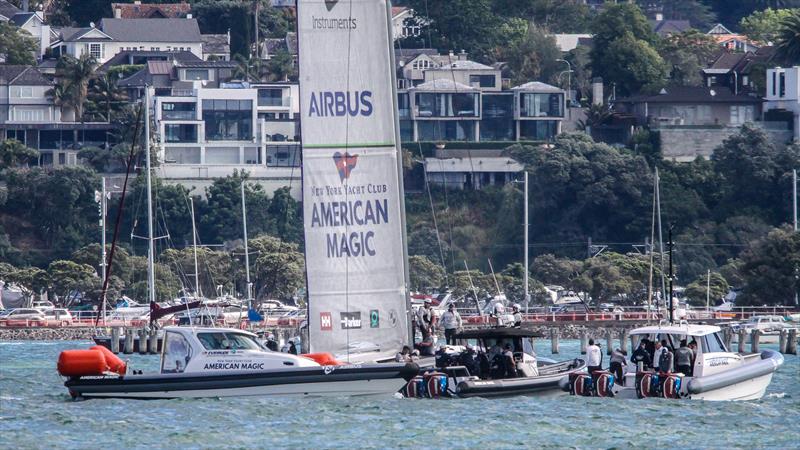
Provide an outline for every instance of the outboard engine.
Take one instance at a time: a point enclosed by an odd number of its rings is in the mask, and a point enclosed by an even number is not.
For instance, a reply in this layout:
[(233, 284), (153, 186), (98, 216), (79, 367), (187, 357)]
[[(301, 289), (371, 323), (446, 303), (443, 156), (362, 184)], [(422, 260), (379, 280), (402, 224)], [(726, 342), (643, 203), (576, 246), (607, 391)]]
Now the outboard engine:
[(669, 374), (661, 377), (663, 380), (661, 388), (661, 397), (666, 398), (677, 399), (680, 395), (680, 391), (682, 383), (682, 376), (678, 374)]
[(593, 394), (598, 397), (613, 397), (614, 395), (612, 390), (615, 382), (615, 378), (613, 374), (607, 371), (596, 371), (592, 374), (594, 389)]
[(591, 376), (585, 373), (570, 373), (569, 378), (570, 394), (578, 396), (591, 396), (593, 391), (593, 381)]
[(425, 396), (426, 388), (426, 384), (425, 379), (421, 376), (417, 375), (409, 381), (403, 389), (402, 392), (403, 395), (408, 398), (420, 398)]
[(657, 395), (658, 385), (658, 375), (650, 372), (637, 372), (636, 377), (636, 391), (638, 399), (645, 398)]
[(438, 398), (446, 396), (449, 396), (448, 387), (448, 377), (446, 374), (438, 372), (432, 372), (424, 374), (425, 394), (428, 398)]

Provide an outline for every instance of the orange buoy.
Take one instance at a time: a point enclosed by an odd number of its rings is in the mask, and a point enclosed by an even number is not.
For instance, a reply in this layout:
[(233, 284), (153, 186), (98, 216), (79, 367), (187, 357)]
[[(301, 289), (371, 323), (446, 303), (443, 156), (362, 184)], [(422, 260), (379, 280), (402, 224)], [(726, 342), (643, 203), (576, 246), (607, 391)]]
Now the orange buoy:
[(344, 365), (344, 363), (337, 361), (332, 354), (325, 352), (320, 353), (311, 353), (299, 355), (309, 359), (313, 360), (321, 365)]
[(59, 356), (57, 367), (59, 374), (63, 376), (72, 377), (102, 375), (109, 370), (104, 354), (98, 351), (92, 350), (64, 350)]
[(104, 355), (105, 359), (110, 371), (111, 371), (120, 375), (125, 375), (127, 370), (127, 366), (125, 362), (107, 348), (103, 346), (97, 345), (90, 348), (90, 350), (99, 351)]

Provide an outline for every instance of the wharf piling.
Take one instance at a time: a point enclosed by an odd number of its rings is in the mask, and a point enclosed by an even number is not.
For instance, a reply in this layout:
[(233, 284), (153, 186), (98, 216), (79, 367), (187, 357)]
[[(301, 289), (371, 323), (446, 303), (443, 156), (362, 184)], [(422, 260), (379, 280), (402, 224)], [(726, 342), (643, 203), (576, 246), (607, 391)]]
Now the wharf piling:
[(607, 355), (611, 355), (613, 350), (613, 334), (611, 330), (606, 331), (606, 353)]
[(620, 348), (626, 355), (628, 351), (627, 344), (628, 330), (626, 329), (622, 329), (619, 333)]
[(786, 354), (790, 354), (797, 355), (797, 328), (789, 330), (787, 343), (786, 346)]
[(551, 353), (554, 354), (558, 354), (559, 352), (559, 330), (556, 328), (551, 328), (550, 330), (551, 348)]
[(111, 327), (111, 334), (110, 349), (114, 354), (118, 354), (120, 351), (119, 339), (120, 339), (120, 327)]
[(730, 350), (731, 348), (733, 332), (729, 327), (727, 327), (722, 330), (723, 332), (723, 338), (725, 346), (726, 349)]
[(738, 353), (742, 353), (741, 354), (745, 353), (745, 343), (746, 337), (747, 335), (746, 330), (742, 329), (738, 331)]
[(158, 337), (157, 330), (151, 329), (149, 333), (148, 346), (148, 352), (151, 354), (158, 354)]
[(588, 346), (588, 342), (587, 331), (584, 327), (580, 331), (580, 350), (581, 354), (586, 354), (586, 347)]
[(783, 354), (786, 354), (787, 346), (788, 335), (788, 331), (784, 329), (779, 331), (779, 352)]
[(124, 343), (123, 354), (133, 354), (134, 334), (134, 330), (131, 328), (127, 328), (125, 331)]
[(137, 330), (138, 338), (138, 350), (139, 354), (147, 354), (148, 352), (147, 343), (148, 345), (148, 334), (146, 328), (142, 328)]
[(751, 353), (759, 353), (759, 343), (761, 332), (760, 330), (756, 329), (752, 331), (751, 336)]

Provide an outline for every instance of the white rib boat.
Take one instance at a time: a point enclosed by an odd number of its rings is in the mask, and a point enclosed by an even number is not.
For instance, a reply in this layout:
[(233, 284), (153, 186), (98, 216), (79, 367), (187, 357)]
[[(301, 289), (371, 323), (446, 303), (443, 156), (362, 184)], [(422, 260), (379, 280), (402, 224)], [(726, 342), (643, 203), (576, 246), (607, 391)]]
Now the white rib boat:
[(639, 371), (629, 365), (629, 370), (624, 376), (624, 387), (617, 379), (609, 384), (609, 372), (599, 372), (571, 378), (569, 384), (561, 387), (575, 395), (629, 398), (655, 397), (712, 400), (751, 400), (763, 397), (775, 371), (785, 362), (781, 353), (769, 350), (754, 354), (740, 354), (729, 351), (722, 340), (719, 327), (710, 325), (692, 325), (685, 323), (650, 326), (634, 329), (630, 335), (655, 341), (666, 340), (671, 350), (678, 349), (681, 340), (694, 341), (698, 344), (691, 375), (674, 372), (662, 373), (651, 370)]

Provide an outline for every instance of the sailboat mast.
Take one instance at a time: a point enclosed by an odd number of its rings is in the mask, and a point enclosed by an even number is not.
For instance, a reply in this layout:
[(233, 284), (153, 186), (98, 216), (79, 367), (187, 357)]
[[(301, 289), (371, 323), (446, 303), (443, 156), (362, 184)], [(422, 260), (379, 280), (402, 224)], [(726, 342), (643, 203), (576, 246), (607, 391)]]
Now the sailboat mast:
[[(106, 178), (102, 176), (102, 181), (101, 198), (100, 202), (101, 206), (101, 264), (101, 279), (105, 281), (107, 271), (106, 267), (107, 265), (106, 242), (106, 217), (107, 213), (106, 192)], [(104, 327), (106, 324), (106, 290), (102, 289), (101, 308), (101, 312)]]
[(248, 235), (247, 232), (247, 216), (246, 211), (245, 190), (244, 181), (242, 181), (241, 186), (242, 219), (243, 223), (244, 251), (245, 257), (246, 279), (246, 299), (248, 302), (248, 307), (251, 300), (251, 285), (249, 263)]
[(147, 267), (148, 275), (148, 287), (149, 303), (152, 305), (156, 300), (155, 291), (154, 268), (154, 241), (153, 218), (152, 189), (151, 156), (149, 111), (150, 93), (150, 87), (145, 85), (144, 123), (145, 121), (144, 133), (146, 168), (147, 200), (147, 218), (148, 240), (148, 263)]
[(197, 299), (202, 298), (202, 294), (199, 279), (199, 275), (197, 251), (197, 243), (196, 238), (197, 236), (193, 198), (189, 196), (190, 203), (191, 221), (192, 219), (193, 247), (194, 268), (195, 290), (195, 296)]
[(661, 269), (661, 297), (663, 298), (666, 292), (666, 284), (664, 275), (665, 273), (663, 245), (663, 237), (661, 216), (660, 203), (660, 180), (658, 168), (656, 168), (655, 173), (656, 213), (657, 218), (659, 241), (659, 257)]
[(525, 169), (524, 176), (524, 255), (524, 295), (526, 306), (526, 314), (528, 313), (530, 301), (529, 284), (529, 221), (528, 178), (529, 173)]

